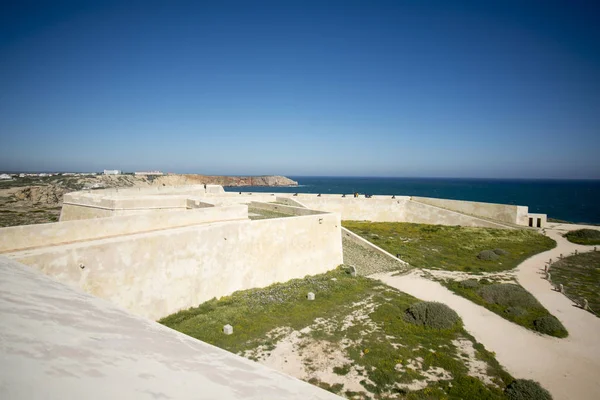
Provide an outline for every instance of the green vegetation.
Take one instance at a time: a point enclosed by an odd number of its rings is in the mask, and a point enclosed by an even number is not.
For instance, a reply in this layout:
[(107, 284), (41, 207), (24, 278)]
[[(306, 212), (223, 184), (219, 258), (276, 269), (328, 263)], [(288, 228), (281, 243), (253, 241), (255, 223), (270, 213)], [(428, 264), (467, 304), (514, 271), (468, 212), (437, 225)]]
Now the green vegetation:
[(508, 399), (511, 400), (552, 400), (551, 394), (536, 382), (532, 380), (518, 379), (511, 383), (507, 388), (505, 392)]
[(405, 312), (405, 320), (410, 323), (420, 326), (433, 329), (450, 329), (460, 321), (460, 318), (457, 313), (445, 304), (437, 302), (421, 302), (411, 305)]
[(462, 282), (452, 281), (443, 283), (452, 291), (484, 307), (508, 320), (535, 331), (560, 338), (566, 337), (568, 333), (560, 321), (553, 316), (538, 302), (536, 298), (522, 287), (516, 284), (504, 283), (492, 283), (485, 279), (478, 280), (470, 279)]
[(596, 251), (592, 251), (563, 258), (552, 264), (550, 269), (552, 282), (557, 285), (563, 284), (566, 295), (578, 301), (587, 300), (592, 312), (600, 316), (600, 252)]
[[(214, 299), (200, 305), (164, 318), (160, 323), (209, 343), (253, 359), (267, 357), (273, 349), (293, 331), (300, 342), (293, 357), (301, 356), (307, 371), (318, 368), (311, 360), (328, 353), (329, 367), (339, 379), (358, 380), (369, 395), (375, 398), (404, 397), (408, 399), (505, 399), (503, 390), (514, 379), (501, 368), (491, 353), (487, 351), (464, 330), (461, 322), (451, 309), (435, 312), (446, 319), (451, 314), (453, 323), (445, 324), (446, 328), (434, 329), (410, 323), (405, 320), (406, 311), (420, 308), (419, 303), (431, 310), (431, 303), (423, 303), (378, 281), (359, 276), (351, 277), (342, 267), (328, 273), (273, 285), (266, 288), (240, 291), (219, 300)], [(474, 348), (476, 358), (488, 364), (488, 375), (497, 386), (489, 386), (469, 375), (468, 364), (458, 342)], [(324, 382), (310, 375), (308, 381), (333, 392), (349, 397), (362, 394), (345, 390), (339, 381)], [(409, 390), (406, 386), (416, 381), (428, 381), (428, 386)], [(226, 324), (232, 324), (234, 331), (233, 335), (224, 335), (221, 328)], [(316, 293), (314, 302), (306, 299), (307, 292)], [(335, 352), (342, 352), (341, 360), (336, 363)], [(441, 379), (444, 371), (449, 375)]]
[(290, 217), (294, 215), (292, 215), (280, 212), (262, 209), (249, 206), (248, 212), (250, 220), (259, 220), (264, 219), (279, 218)]
[(581, 229), (577, 230), (571, 231), (564, 235), (569, 241), (575, 243), (585, 245), (600, 245), (600, 230), (592, 229)]
[(0, 209), (0, 227), (7, 227), (23, 225), (36, 224), (55, 222), (59, 220), (61, 208), (59, 206), (58, 208), (38, 209), (19, 211)]
[[(399, 254), (401, 259), (409, 263), (414, 267), (430, 269), (439, 269), (470, 272), (492, 272), (512, 269), (531, 256), (555, 247), (555, 241), (532, 230), (516, 230), (449, 226), (403, 223), (344, 221), (342, 225), (394, 255)], [(477, 257), (482, 251), (501, 248), (506, 253), (493, 260), (482, 260)]]

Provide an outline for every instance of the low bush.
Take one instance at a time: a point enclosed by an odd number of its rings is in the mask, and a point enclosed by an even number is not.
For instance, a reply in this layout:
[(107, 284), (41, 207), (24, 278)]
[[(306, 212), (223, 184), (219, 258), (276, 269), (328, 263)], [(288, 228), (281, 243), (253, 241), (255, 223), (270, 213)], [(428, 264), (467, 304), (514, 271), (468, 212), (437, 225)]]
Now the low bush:
[(507, 314), (513, 316), (518, 317), (523, 316), (528, 314), (528, 312), (527, 310), (523, 308), (518, 306), (513, 306), (515, 307), (508, 307), (505, 311)]
[(491, 250), (485, 250), (480, 252), (477, 256), (478, 259), (485, 261), (493, 261), (498, 259), (499, 257), (500, 256), (493, 251)]
[(533, 323), (535, 330), (541, 333), (553, 336), (560, 337), (567, 337), (567, 332), (565, 328), (562, 324), (556, 317), (549, 315), (550, 316), (545, 316), (535, 319)]
[(408, 322), (417, 325), (429, 328), (438, 329), (448, 329), (453, 327), (460, 319), (457, 313), (445, 304), (436, 302), (420, 302), (412, 305), (405, 311), (404, 319)]
[(507, 386), (505, 391), (506, 397), (510, 400), (552, 400), (551, 394), (538, 383), (532, 380), (518, 379)]
[(568, 232), (565, 236), (569, 241), (574, 243), (586, 245), (596, 245), (600, 244), (600, 230), (590, 229), (579, 229), (581, 230), (576, 230)]
[(497, 283), (483, 286), (477, 292), (486, 302), (508, 307), (537, 308), (537, 307), (542, 308), (541, 304), (535, 299), (536, 298), (520, 286), (515, 284), (503, 284)]
[(500, 256), (505, 256), (509, 254), (509, 252), (503, 249), (497, 248), (493, 250), (494, 253)]
[(479, 282), (475, 279), (466, 279), (468, 280), (464, 280), (459, 283), (461, 287), (469, 289), (473, 289), (479, 287)]

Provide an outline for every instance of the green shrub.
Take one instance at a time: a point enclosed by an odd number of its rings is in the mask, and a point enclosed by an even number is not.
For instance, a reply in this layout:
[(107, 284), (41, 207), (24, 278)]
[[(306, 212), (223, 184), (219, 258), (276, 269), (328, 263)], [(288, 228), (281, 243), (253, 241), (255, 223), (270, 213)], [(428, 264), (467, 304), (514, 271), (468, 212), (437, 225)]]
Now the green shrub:
[(551, 394), (538, 383), (532, 380), (518, 379), (507, 386), (505, 393), (509, 400), (552, 400)]
[(561, 337), (567, 337), (567, 331), (559, 320), (555, 316), (549, 315), (538, 318), (533, 322), (534, 328), (538, 332), (554, 336)]
[(487, 285), (492, 283), (492, 281), (491, 281), (486, 278), (483, 278), (479, 280), (479, 284), (483, 285)]
[(494, 253), (500, 256), (505, 256), (509, 254), (509, 252), (503, 249), (498, 248), (493, 250)]
[(513, 306), (515, 307), (509, 307), (504, 311), (508, 314), (512, 316), (518, 317), (526, 315), (528, 312), (527, 310), (523, 308), (518, 306)]
[(459, 283), (461, 287), (465, 288), (472, 289), (479, 287), (479, 284), (477, 280), (475, 279), (466, 279), (468, 280), (464, 280)]
[(495, 251), (489, 250), (483, 250), (485, 251), (481, 251), (477, 256), (478, 259), (485, 261), (491, 261), (495, 260), (499, 258), (499, 255), (494, 252)]
[(504, 284), (496, 283), (480, 287), (478, 293), (486, 302), (508, 307), (537, 308), (542, 308), (541, 304), (535, 299), (536, 298), (520, 286), (515, 284)]
[(576, 230), (568, 232), (565, 236), (569, 241), (574, 243), (588, 245), (595, 245), (600, 244), (600, 230), (590, 229), (579, 229), (581, 230)]
[(412, 305), (405, 311), (404, 319), (408, 322), (417, 325), (429, 328), (438, 329), (445, 329), (452, 328), (460, 319), (457, 313), (445, 304), (436, 302), (420, 302)]

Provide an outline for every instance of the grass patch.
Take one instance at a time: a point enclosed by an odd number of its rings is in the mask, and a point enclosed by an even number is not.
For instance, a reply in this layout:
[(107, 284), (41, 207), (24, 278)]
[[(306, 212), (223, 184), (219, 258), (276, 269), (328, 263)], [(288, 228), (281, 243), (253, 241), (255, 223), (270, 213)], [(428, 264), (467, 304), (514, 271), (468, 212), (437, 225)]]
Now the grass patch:
[(24, 211), (4, 210), (0, 210), (0, 227), (7, 227), (25, 225), (58, 222), (60, 214), (60, 209), (57, 211), (51, 209), (45, 210), (28, 210)]
[[(532, 230), (518, 230), (449, 226), (406, 223), (342, 221), (343, 226), (394, 255), (399, 254), (401, 259), (418, 268), (451, 270), (476, 273), (481, 272), (493, 272), (513, 269), (524, 260), (538, 253), (549, 250), (556, 246), (555, 241)], [(477, 257), (481, 252), (492, 249), (503, 250), (496, 260), (481, 259)]]
[(562, 338), (569, 335), (563, 325), (541, 305), (533, 295), (517, 284), (499, 283), (493, 283), (483, 279), (474, 284), (473, 279), (466, 281), (451, 281), (442, 283), (457, 294), (483, 306), (493, 312), (510, 321), (535, 331), (553, 336)]
[(574, 243), (585, 245), (600, 245), (600, 230), (592, 229), (581, 229), (577, 230), (571, 231), (564, 235), (567, 240)]
[[(514, 379), (498, 365), (492, 353), (488, 352), (465, 331), (460, 320), (445, 329), (434, 329), (409, 323), (405, 319), (406, 310), (417, 304), (419, 300), (366, 277), (352, 277), (340, 267), (334, 271), (263, 288), (240, 291), (219, 300), (215, 299), (165, 318), (158, 322), (179, 331), (235, 353), (248, 355), (244, 351), (252, 351), (260, 347), (272, 350), (281, 338), (273, 334), (278, 328), (285, 327), (304, 332), (302, 345), (297, 348), (297, 354), (303, 353), (305, 369), (317, 368), (312, 359), (332, 349), (343, 352), (343, 361), (327, 361), (335, 379), (356, 379), (373, 398), (448, 399), (504, 399), (502, 390)], [(469, 370), (453, 340), (469, 340), (476, 351), (476, 357), (488, 363), (488, 374), (498, 387), (490, 386), (468, 375)], [(324, 382), (309, 374), (306, 380), (328, 390), (348, 396), (359, 395), (342, 387), (339, 380)], [(449, 379), (427, 379), (425, 375), (440, 368), (449, 373)], [(403, 386), (415, 381), (426, 380), (430, 383), (423, 389), (410, 391)], [(232, 324), (234, 331), (233, 335), (224, 335), (221, 328), (226, 324)], [(316, 294), (315, 301), (308, 301), (305, 296), (309, 291)], [(308, 348), (319, 343), (319, 352), (310, 353)], [(352, 318), (361, 310), (365, 312), (360, 317)]]
[(259, 220), (264, 219), (279, 218), (292, 217), (293, 215), (280, 212), (251, 207), (248, 207), (248, 214), (256, 214), (248, 216), (252, 220)]
[(596, 315), (600, 315), (600, 252), (596, 251), (592, 251), (563, 258), (552, 264), (550, 268), (552, 282), (555, 284), (563, 284), (565, 291), (568, 296), (577, 300), (587, 299), (589, 306)]

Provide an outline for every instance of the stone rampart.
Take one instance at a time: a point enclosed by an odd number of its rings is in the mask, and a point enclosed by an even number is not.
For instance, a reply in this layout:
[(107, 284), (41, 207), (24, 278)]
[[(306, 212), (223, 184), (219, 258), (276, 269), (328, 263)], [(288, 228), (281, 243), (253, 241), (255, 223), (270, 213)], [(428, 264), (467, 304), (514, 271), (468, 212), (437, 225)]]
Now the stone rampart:
[[(216, 297), (227, 295), (237, 290), (254, 288), (325, 272), (343, 263), (340, 216), (332, 213), (276, 219), (212, 223), (46, 247), (5, 254), (6, 256), (38, 269), (62, 282), (78, 287), (142, 316), (157, 319)], [(214, 210), (208, 208), (195, 211)]]

